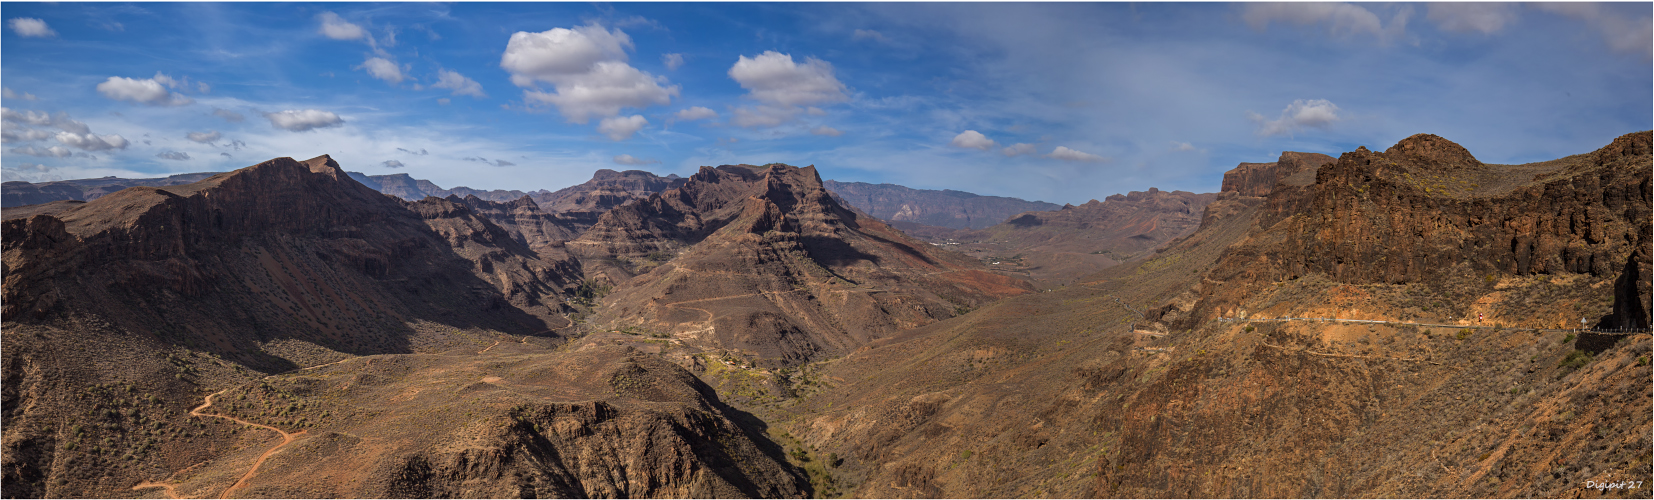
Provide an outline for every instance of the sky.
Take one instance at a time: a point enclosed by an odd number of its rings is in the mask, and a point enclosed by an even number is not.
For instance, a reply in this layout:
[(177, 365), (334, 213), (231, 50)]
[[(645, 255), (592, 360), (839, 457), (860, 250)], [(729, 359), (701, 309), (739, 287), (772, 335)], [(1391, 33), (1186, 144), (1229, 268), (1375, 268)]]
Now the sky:
[(348, 170), (375, 175), (405, 173), (450, 188), (553, 190), (582, 182), (602, 168), (691, 176), (699, 167), (741, 163), (815, 165), (824, 179), (884, 183), (1074, 204), (1147, 188), (1217, 192), (1223, 172), (1241, 162), (1272, 162), (1283, 150), (1339, 154), (1362, 146), (1381, 150), (1415, 133), (1433, 133), (1459, 143), (1485, 162), (1511, 165), (1594, 151), (1623, 134), (1654, 128), (1653, 3), (1477, 4), (1423, 3), (614, 3), (5, 3), (0, 4), (0, 81), (4, 87), (3, 180), (44, 181), (109, 176), (142, 177), (237, 169), (281, 156), (305, 159), (328, 153)]

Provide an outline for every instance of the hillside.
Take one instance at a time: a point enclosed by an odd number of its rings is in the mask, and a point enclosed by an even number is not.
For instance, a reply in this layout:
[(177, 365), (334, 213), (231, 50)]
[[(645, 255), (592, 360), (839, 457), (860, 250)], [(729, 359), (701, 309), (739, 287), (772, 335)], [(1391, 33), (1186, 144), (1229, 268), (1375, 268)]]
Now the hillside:
[[(983, 309), (882, 340), (844, 358), (811, 365), (791, 378), (800, 398), (763, 407), (809, 454), (843, 461), (814, 473), (819, 487), (858, 497), (1086, 497), (1623, 496), (1637, 492), (1585, 490), (1586, 482), (1637, 480), (1650, 475), (1649, 335), (1578, 334), (1557, 328), (1584, 316), (1611, 326), (1647, 326), (1647, 239), (1651, 218), (1649, 132), (1623, 136), (1597, 152), (1540, 164), (1481, 165), (1440, 137), (1415, 135), (1382, 154), (1359, 150), (1319, 167), (1306, 185), (1296, 173), (1259, 174), (1243, 164), (1228, 180), (1261, 188), (1227, 191), (1207, 207), (1199, 230), (1149, 259), (1107, 269), (1068, 288), (1006, 299)], [(1275, 319), (1285, 317), (1362, 319), (1373, 323)], [(1565, 213), (1573, 224), (1548, 224), (1540, 217)], [(1509, 244), (1532, 240), (1535, 250)]]
[(886, 222), (914, 224), (960, 229), (982, 229), (998, 224), (1013, 216), (1024, 212), (1057, 210), (1060, 206), (1050, 203), (995, 196), (985, 196), (953, 190), (924, 190), (889, 184), (876, 184), (827, 180), (823, 184), (841, 204), (853, 207)]
[[(562, 341), (555, 330), (569, 326), (562, 297), (578, 280), (577, 265), (547, 261), (464, 207), (437, 199), (405, 204), (352, 181), (328, 156), (300, 162), (282, 158), (179, 186), (131, 188), (87, 203), (71, 202), (42, 206), (45, 210), (7, 211), (4, 226), (4, 474), (7, 496), (124, 496), (156, 467), (167, 468), (188, 457), (161, 450), (184, 446), (182, 428), (199, 435), (201, 423), (187, 416), (208, 387), (215, 390), (274, 373), (360, 355), (446, 351), (509, 337), (548, 345)], [(233, 439), (202, 448), (208, 454), (236, 447)]]
[(877, 220), (863, 217), (839, 205), (826, 191), (814, 168), (775, 164), (705, 167), (680, 187), (631, 202), (604, 214), (595, 226), (566, 246), (586, 264), (586, 276), (614, 290), (602, 299), (596, 322), (615, 328), (639, 328), (668, 335), (693, 347), (727, 350), (767, 366), (787, 366), (841, 354), (882, 336), (952, 316), (1002, 297), (1028, 292), (1027, 283), (987, 272), (980, 264), (912, 239)]

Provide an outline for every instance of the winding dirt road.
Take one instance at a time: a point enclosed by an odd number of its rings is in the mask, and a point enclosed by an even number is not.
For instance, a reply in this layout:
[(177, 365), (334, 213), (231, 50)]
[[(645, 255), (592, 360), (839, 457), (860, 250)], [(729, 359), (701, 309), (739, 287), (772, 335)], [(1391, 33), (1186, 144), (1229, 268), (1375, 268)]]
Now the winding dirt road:
[[(307, 434), (307, 430), (291, 433), (282, 430), (275, 427), (256, 423), (225, 415), (203, 412), (213, 406), (213, 398), (230, 390), (228, 388), (206, 396), (202, 404), (191, 410), (189, 414), (196, 417), (208, 417), (224, 419), (243, 425), (265, 429), (278, 433), (282, 438), (282, 442), (272, 447), (259, 456), (253, 465), (232, 485), (216, 496), (216, 498), (228, 498), (231, 493), (246, 486), (247, 482), (254, 476), (265, 461), (275, 453), (301, 436)], [(153, 481), (144, 481), (133, 487), (132, 490), (139, 490), (151, 488), (163, 488), (170, 499), (186, 498), (177, 494), (177, 485)], [(356, 358), (352, 357), (329, 363), (302, 368), (294, 371), (310, 370), (344, 362)], [(270, 375), (267, 379), (278, 375)]]

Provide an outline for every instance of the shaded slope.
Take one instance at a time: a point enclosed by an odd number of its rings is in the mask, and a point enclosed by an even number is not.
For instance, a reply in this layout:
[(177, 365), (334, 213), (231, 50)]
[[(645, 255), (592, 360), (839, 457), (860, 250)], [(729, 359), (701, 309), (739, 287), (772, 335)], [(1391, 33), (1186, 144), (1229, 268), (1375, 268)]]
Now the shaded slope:
[(124, 179), (112, 177), (33, 183), (21, 181), (3, 182), (3, 196), (0, 196), (0, 206), (6, 208), (65, 200), (91, 201), (103, 196), (129, 187), (140, 186), (166, 186), (193, 183), (214, 175), (214, 173), (188, 173), (159, 178), (137, 179)]
[(683, 186), (613, 209), (582, 237), (566, 245), (587, 264), (587, 277), (611, 280), (615, 285), (598, 318), (601, 324), (641, 327), (669, 334), (704, 348), (730, 349), (768, 364), (791, 364), (845, 352), (874, 338), (951, 316), (1001, 297), (1027, 292), (1026, 283), (989, 273), (971, 261), (912, 240), (879, 221), (861, 217), (832, 201), (812, 167), (798, 168), (777, 164), (763, 167), (744, 165), (704, 168)]
[(214, 453), (217, 446), (158, 445), (159, 440), (183, 437), (187, 410), (200, 402), (198, 390), (358, 354), (437, 352), (525, 334), (544, 344), (558, 341), (552, 330), (568, 326), (560, 296), (579, 270), (572, 262), (548, 262), (466, 208), (439, 199), (407, 204), (355, 183), (325, 155), (305, 162), (282, 158), (181, 186), (130, 188), (85, 204), (65, 204), (4, 220), (4, 330), (5, 486), (7, 496), (114, 496), (130, 487), (146, 468)]

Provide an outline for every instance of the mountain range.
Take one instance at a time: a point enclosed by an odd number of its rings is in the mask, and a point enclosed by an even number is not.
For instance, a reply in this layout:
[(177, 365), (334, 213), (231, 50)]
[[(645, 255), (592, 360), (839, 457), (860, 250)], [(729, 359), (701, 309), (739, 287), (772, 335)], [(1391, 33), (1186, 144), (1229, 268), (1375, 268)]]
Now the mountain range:
[[(1593, 496), (1599, 484), (1653, 474), (1649, 392), (1653, 134), (1640, 131), (1587, 154), (1525, 165), (1487, 165), (1447, 139), (1420, 133), (1381, 152), (1358, 149), (1336, 157), (1297, 152), (1230, 170), (1219, 194), (1140, 191), (1049, 211), (1022, 211), (981, 229), (909, 225), (924, 241), (870, 215), (886, 208), (835, 194), (813, 166), (721, 165), (678, 179), (611, 170), (561, 192), (445, 192), (403, 178), (358, 180), (329, 157), (283, 159), (185, 181), (7, 208), (0, 223), (4, 267), (0, 482), (7, 497), (384, 497), (507, 496), (708, 497)], [(981, 207), (939, 204), (923, 213), (972, 214)], [(1607, 331), (1570, 331), (1580, 317)]]

